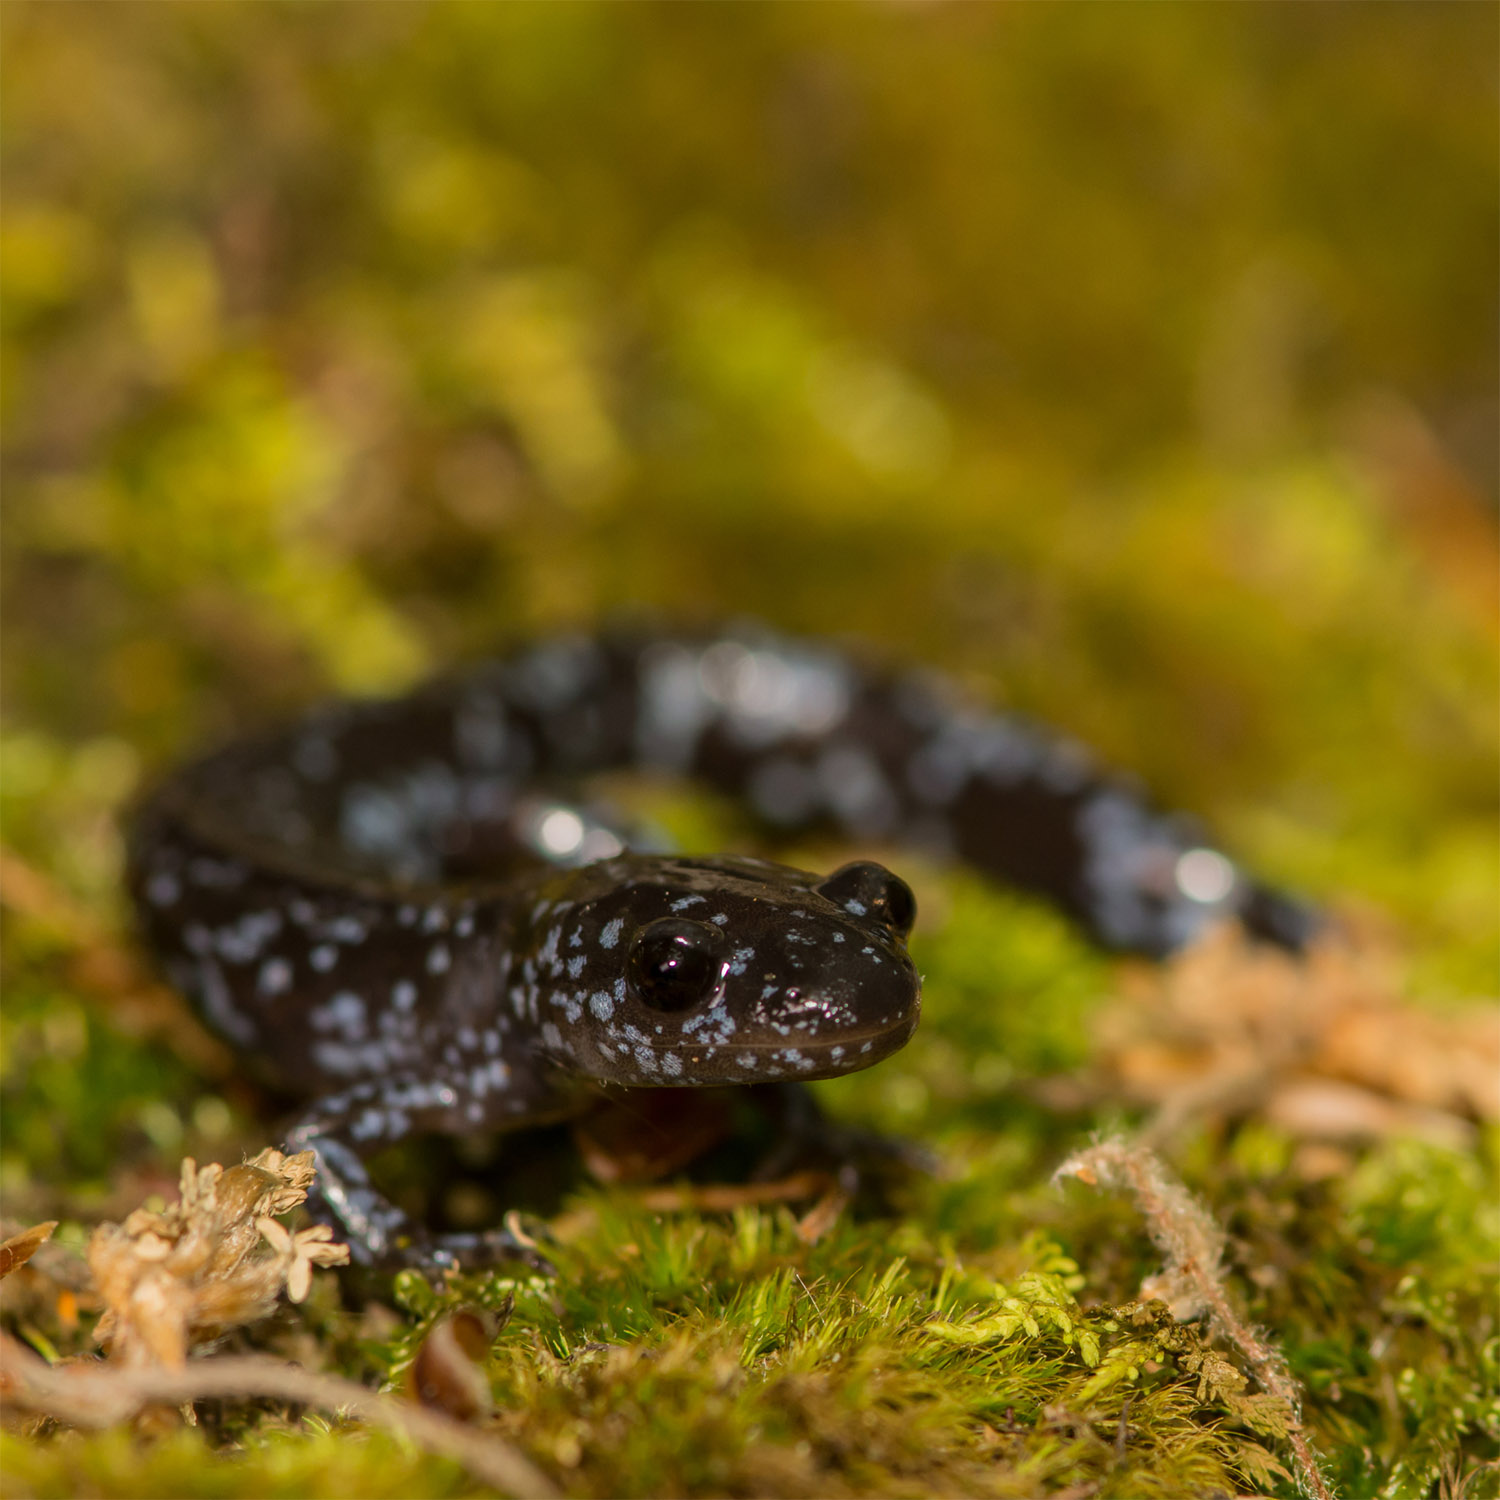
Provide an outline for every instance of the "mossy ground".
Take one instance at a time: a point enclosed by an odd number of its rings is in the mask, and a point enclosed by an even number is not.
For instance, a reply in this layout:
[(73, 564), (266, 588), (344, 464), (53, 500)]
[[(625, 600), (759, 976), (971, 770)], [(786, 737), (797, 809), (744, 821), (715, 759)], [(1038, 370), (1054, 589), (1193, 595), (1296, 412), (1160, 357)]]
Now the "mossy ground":
[[(523, 633), (642, 606), (679, 619), (751, 614), (935, 664), (1086, 739), (1213, 824), (1259, 870), (1319, 895), (1388, 949), (1412, 1010), (1447, 1014), (1492, 1001), (1496, 982), (1494, 388), (1496, 15), (1489, 7), (1104, 7), (118, 6), (6, 6), (3, 413), (11, 462), (4, 514), (4, 1213), (62, 1220), (62, 1244), (172, 1188), (181, 1154), (230, 1162), (272, 1140), (257, 1097), (129, 969), (118, 889), (118, 810), (167, 758), (332, 690), (384, 690)], [(648, 1211), (634, 1191), (591, 1186), (564, 1147), (516, 1191), (548, 1212), (559, 1273), (552, 1282), (465, 1281), (443, 1302), (516, 1303), (487, 1362), (501, 1428), (572, 1494), (1293, 1494), (1283, 1424), (1230, 1351), (1136, 1304), (1159, 1259), (1133, 1203), (1050, 1176), (1092, 1133), (1138, 1125), (1141, 1105), (1093, 1086), (1134, 978), (1032, 903), (889, 854), (918, 887), (927, 1009), (913, 1045), (870, 1073), (819, 1087), (833, 1114), (931, 1146), (941, 1165), (803, 1243), (794, 1207)], [(1304, 1138), (1258, 1114), (1210, 1109), (1169, 1143), (1169, 1161), (1229, 1231), (1231, 1295), (1286, 1356), (1331, 1483), (1346, 1497), (1497, 1494), (1496, 1137), (1481, 1123), (1440, 1145), (1401, 1129), (1341, 1142), (1311, 1171)], [(463, 1470), (392, 1437), (262, 1403), (203, 1412), (201, 1426), (148, 1443), (127, 1432), (0, 1437), (7, 1495), (454, 1495), (478, 1492)], [(394, 1318), (323, 1277), (311, 1303), (252, 1334), (263, 1348), (372, 1381), (395, 1380), (440, 1305), (421, 1281), (403, 1282)], [(5, 1324), (45, 1352), (86, 1350), (91, 1317), (11, 1277)], [(731, 810), (671, 796), (653, 807), (695, 847), (742, 838)]]

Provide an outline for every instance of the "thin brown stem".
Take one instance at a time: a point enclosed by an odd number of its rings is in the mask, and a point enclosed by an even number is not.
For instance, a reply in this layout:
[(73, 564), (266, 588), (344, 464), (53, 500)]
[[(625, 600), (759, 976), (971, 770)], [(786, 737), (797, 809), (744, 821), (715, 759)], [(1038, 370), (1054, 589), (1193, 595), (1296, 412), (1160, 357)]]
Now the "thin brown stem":
[(1302, 1423), (1300, 1389), (1279, 1350), (1242, 1319), (1228, 1295), (1222, 1264), (1224, 1235), (1208, 1211), (1172, 1174), (1151, 1150), (1116, 1140), (1099, 1142), (1065, 1161), (1056, 1176), (1075, 1176), (1091, 1184), (1124, 1185), (1134, 1196), (1153, 1240), (1165, 1257), (1168, 1276), (1173, 1284), (1191, 1293), (1192, 1300), (1209, 1315), (1210, 1330), (1239, 1349), (1262, 1388), (1285, 1403), (1291, 1416), (1287, 1434), (1302, 1486), (1316, 1500), (1333, 1500), (1333, 1494), (1321, 1472), (1317, 1455)]
[(551, 1498), (561, 1494), (554, 1483), (509, 1442), (424, 1408), (382, 1395), (346, 1378), (313, 1372), (263, 1356), (249, 1355), (190, 1361), (180, 1369), (74, 1365), (52, 1368), (10, 1339), (6, 1339), (0, 1397), (6, 1405), (41, 1414), (76, 1427), (107, 1427), (132, 1418), (149, 1405), (174, 1406), (199, 1399), (259, 1397), (287, 1401), (342, 1413), (370, 1425), (405, 1434), (426, 1451), (456, 1460), (478, 1480), (510, 1496)]

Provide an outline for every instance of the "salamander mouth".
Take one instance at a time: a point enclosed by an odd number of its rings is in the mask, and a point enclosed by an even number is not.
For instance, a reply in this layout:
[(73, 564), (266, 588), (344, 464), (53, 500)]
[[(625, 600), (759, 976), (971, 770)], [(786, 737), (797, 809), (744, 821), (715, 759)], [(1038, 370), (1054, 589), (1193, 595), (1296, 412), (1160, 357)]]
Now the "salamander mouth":
[(868, 1068), (897, 1052), (910, 1040), (918, 1024), (919, 1012), (915, 1007), (911, 1013), (885, 1026), (838, 1033), (822, 1037), (809, 1037), (791, 1029), (785, 1038), (741, 1042), (731, 1041), (712, 1049), (678, 1045), (670, 1049), (677, 1054), (685, 1068), (681, 1079), (687, 1083), (707, 1071), (722, 1072), (744, 1082), (779, 1080), (814, 1081), (842, 1076)]

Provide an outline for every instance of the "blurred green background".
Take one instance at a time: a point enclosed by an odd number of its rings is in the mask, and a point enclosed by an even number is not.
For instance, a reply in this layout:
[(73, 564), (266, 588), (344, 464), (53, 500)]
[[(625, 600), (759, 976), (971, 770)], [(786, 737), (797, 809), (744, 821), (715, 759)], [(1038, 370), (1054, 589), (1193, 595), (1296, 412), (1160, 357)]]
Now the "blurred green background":
[(81, 895), (104, 897), (116, 876), (113, 807), (164, 758), (332, 689), (386, 690), (523, 633), (638, 606), (686, 620), (747, 613), (938, 664), (1081, 735), (1199, 812), (1272, 875), (1385, 914), (1460, 988), (1493, 985), (1496, 900), (1496, 9), (1489, 4), (1163, 5), (13, 4), (4, 6), (4, 667), (7, 839)]
[[(334, 691), (385, 691), (529, 633), (636, 609), (683, 621), (747, 614), (931, 664), (1076, 734), (1213, 824), (1250, 863), (1405, 944), (1404, 984), (1424, 1004), (1496, 991), (1500, 552), (1497, 546), (1498, 10), (1492, 3), (1188, 4), (5, 3), (1, 4), (0, 505), (0, 869), (7, 912), (0, 1057), (7, 1212), (64, 1221), (64, 1242), (170, 1188), (181, 1151), (228, 1160), (269, 1140), (228, 1065), (205, 1063), (176, 1012), (151, 1012), (118, 948), (119, 808), (170, 759)], [(1180, 1153), (1234, 1234), (1247, 1315), (1282, 1339), (1344, 1494), (1420, 1494), (1493, 1446), (1493, 1157), (1392, 1140), (1323, 1185), (1281, 1170), (1294, 1145), (1258, 1122)], [(1098, 1009), (1118, 976), (1058, 925), (970, 882), (925, 874), (920, 954), (932, 1003), (914, 1046), (891, 1065), (825, 1087), (835, 1108), (939, 1146), (958, 1176), (922, 1188), (897, 1225), (846, 1223), (806, 1272), (824, 1302), (900, 1252), (922, 1297), (959, 1251), (1009, 1278), (1046, 1232), (1080, 1261), (1092, 1297), (1130, 1298), (1153, 1261), (1132, 1212), (1042, 1187), (1059, 1158), (1121, 1107), (1059, 1115), (1010, 1083), (1084, 1067), (1103, 1045)], [(535, 1329), (631, 1340), (653, 1358), (687, 1309), (727, 1348), (745, 1307), (789, 1287), (773, 1237), (716, 1292), (698, 1285), (731, 1232), (715, 1219), (634, 1220), (614, 1199), (585, 1199), (604, 1227), (580, 1231), (565, 1314), (521, 1310), (504, 1400), (534, 1454), (592, 1453), (576, 1493), (659, 1493), (662, 1455), (745, 1455), (681, 1491), (826, 1494), (836, 1471), (799, 1456), (833, 1419), (797, 1385), (791, 1424), (766, 1426), (758, 1375), (724, 1419), (722, 1389), (622, 1381), (635, 1449), (567, 1383), (539, 1397)], [(1016, 1400), (1046, 1412), (1082, 1383), (1043, 1348), (949, 1371), (950, 1468), (861, 1480), (881, 1492), (1085, 1493), (1168, 1494), (1267, 1486), (1189, 1374), (1116, 1395), (1090, 1468), (1045, 1428), (1002, 1463), (972, 1433)], [(108, 1443), (11, 1449), (26, 1493), (450, 1493), (453, 1478), (393, 1463), (349, 1479), (362, 1447), (339, 1436), (232, 1470), (182, 1446), (177, 1478)], [(812, 1355), (850, 1424), (874, 1396)], [(927, 1447), (927, 1388), (881, 1421)], [(881, 1371), (916, 1366), (909, 1331), (866, 1350)]]

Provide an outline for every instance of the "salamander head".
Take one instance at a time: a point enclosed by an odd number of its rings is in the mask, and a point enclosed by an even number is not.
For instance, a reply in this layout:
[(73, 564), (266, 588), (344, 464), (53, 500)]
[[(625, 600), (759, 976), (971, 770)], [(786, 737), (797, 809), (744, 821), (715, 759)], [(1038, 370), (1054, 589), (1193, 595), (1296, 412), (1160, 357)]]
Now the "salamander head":
[(573, 871), (554, 882), (522, 942), (523, 961), (510, 980), (512, 1005), (529, 1013), (533, 986), (542, 1051), (565, 1069), (602, 1083), (654, 1087), (825, 1078), (864, 1069), (903, 1046), (917, 1026), (921, 983), (904, 946), (916, 908), (906, 883), (872, 862), (849, 865), (827, 878), (754, 859), (697, 859), (626, 855)]

